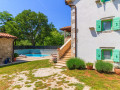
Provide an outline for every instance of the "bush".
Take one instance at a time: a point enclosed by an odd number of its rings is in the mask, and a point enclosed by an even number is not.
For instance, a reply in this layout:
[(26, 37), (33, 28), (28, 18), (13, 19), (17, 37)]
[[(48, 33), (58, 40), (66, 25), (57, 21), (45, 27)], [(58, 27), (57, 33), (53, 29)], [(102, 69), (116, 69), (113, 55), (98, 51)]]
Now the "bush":
[(70, 70), (75, 69), (85, 69), (85, 63), (82, 59), (76, 58), (71, 58), (67, 61), (66, 65), (67, 63), (67, 66)]
[(72, 58), (68, 60), (66, 64), (67, 64), (67, 66), (70, 70), (75, 69), (75, 58)]
[(95, 65), (97, 71), (100, 72), (108, 73), (112, 71), (113, 67), (114, 66), (110, 63), (102, 61), (97, 61)]
[(18, 57), (19, 55), (16, 53), (14, 53), (14, 58)]

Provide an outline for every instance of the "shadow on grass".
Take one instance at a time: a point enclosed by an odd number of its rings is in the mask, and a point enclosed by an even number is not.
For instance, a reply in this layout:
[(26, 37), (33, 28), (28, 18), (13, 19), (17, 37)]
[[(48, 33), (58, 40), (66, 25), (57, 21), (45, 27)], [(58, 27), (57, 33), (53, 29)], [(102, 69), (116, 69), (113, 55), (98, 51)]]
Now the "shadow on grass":
[(95, 70), (97, 72), (101, 74), (106, 74), (113, 75), (117, 73), (113, 72), (99, 72)]
[(0, 66), (0, 68), (8, 67), (11, 66), (18, 65), (30, 62), (31, 61), (24, 61), (26, 62), (22, 62), (11, 64), (7, 64), (3, 66)]

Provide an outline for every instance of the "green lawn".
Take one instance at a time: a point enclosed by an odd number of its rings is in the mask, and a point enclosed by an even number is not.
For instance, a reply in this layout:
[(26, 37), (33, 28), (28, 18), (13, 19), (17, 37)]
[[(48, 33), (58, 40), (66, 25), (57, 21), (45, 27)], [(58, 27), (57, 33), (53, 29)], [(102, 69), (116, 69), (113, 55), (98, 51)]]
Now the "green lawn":
[(62, 73), (65, 73), (67, 75), (77, 78), (79, 81), (83, 82), (87, 85), (93, 88), (90, 89), (92, 90), (120, 90), (120, 76), (113, 73), (114, 74), (103, 74), (96, 72), (98, 71), (92, 70), (67, 70)]
[(20, 74), (19, 73), (19, 72), (24, 71), (30, 71), (34, 69), (43, 68), (49, 67), (53, 65), (48, 61), (50, 60), (39, 60), (37, 61), (28, 62), (24, 63), (18, 64), (2, 67), (0, 67), (0, 75), (7, 74), (3, 79), (3, 76), (1, 80), (0, 78), (0, 90), (6, 90), (12, 82), (13, 81), (8, 81), (10, 80), (14, 77), (9, 77), (9, 75), (16, 73)]
[(17, 73), (23, 71), (36, 69), (41, 68), (50, 67), (51, 65), (49, 62), (49, 60), (40, 60), (36, 61), (29, 62), (18, 64), (2, 67), (0, 67), (0, 74), (10, 74)]

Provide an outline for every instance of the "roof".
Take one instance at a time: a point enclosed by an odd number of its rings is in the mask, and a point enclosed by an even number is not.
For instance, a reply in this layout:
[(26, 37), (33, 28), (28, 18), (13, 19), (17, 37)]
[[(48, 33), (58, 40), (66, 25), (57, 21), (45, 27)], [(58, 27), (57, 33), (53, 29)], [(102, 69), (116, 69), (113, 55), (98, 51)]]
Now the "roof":
[(10, 38), (17, 39), (17, 37), (6, 33), (0, 33), (0, 38)]
[(75, 0), (65, 0), (65, 2), (67, 5), (73, 2)]
[(65, 27), (59, 29), (63, 31), (71, 32), (71, 26), (67, 26)]

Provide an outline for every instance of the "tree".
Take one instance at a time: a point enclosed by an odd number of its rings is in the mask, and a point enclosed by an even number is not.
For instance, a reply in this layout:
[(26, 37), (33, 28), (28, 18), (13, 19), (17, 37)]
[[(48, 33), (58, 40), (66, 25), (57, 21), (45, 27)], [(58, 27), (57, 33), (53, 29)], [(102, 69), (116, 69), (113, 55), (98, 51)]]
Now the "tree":
[[(1, 16), (1, 27), (5, 27), (3, 28), (3, 32), (5, 29), (5, 32), (18, 37), (17, 41), (16, 42), (17, 45), (34, 45), (32, 46), (40, 45), (38, 46), (43, 45), (62, 45), (64, 40), (63, 39), (63, 35), (60, 34), (57, 30), (53, 24), (53, 23), (48, 24), (48, 21), (47, 16), (46, 16), (42, 13), (39, 12), (37, 13), (33, 11), (29, 10), (24, 10), (23, 12), (19, 14), (14, 18), (13, 18), (11, 14), (7, 13), (9, 14), (4, 14), (4, 18), (3, 19), (2, 17), (2, 13)], [(8, 18), (5, 19), (5, 17), (6, 17)], [(9, 19), (8, 17), (9, 15)]]
[(46, 25), (46, 27), (42, 29), (41, 34), (39, 38), (39, 42), (37, 42), (37, 45), (44, 45), (42, 46), (46, 45), (45, 42), (46, 44), (45, 38), (47, 37), (51, 37), (51, 33), (52, 31), (56, 31), (57, 33), (57, 30), (53, 24), (54, 23), (49, 23), (51, 24)]
[(37, 13), (33, 11), (29, 10), (24, 10), (22, 13), (18, 14), (15, 18), (15, 20), (18, 25), (21, 32), (19, 33), (22, 34), (22, 38), (23, 40), (27, 40), (31, 42), (33, 46), (35, 46), (38, 39), (39, 40), (41, 36), (41, 34), (43, 31), (44, 29), (46, 32), (47, 23), (48, 25), (48, 20), (46, 16), (42, 13), (39, 12)]
[(50, 34), (50, 36), (47, 36), (44, 41), (46, 46), (48, 45), (52, 45), (50, 46), (54, 45), (52, 46), (57, 45), (63, 45), (64, 43), (64, 35), (61, 35), (56, 29), (54, 32), (53, 30)]
[(6, 33), (8, 33), (12, 35), (16, 36), (20, 38), (20, 33), (19, 35), (20, 31), (18, 25), (15, 21), (8, 21), (10, 22), (6, 22), (6, 24), (4, 26), (6, 30)]
[(5, 25), (6, 23), (13, 20), (13, 18), (12, 14), (11, 14), (6, 11), (2, 11), (4, 12), (0, 12), (0, 32), (6, 32)]

